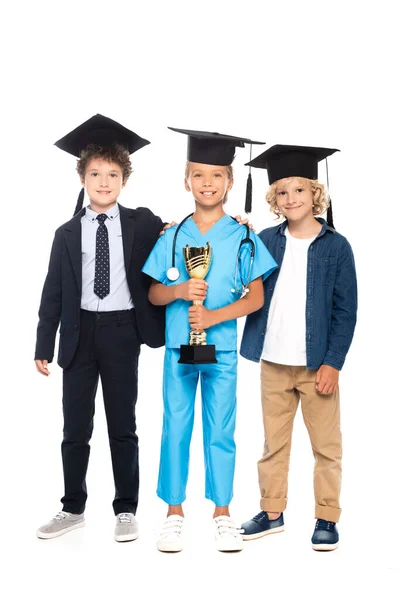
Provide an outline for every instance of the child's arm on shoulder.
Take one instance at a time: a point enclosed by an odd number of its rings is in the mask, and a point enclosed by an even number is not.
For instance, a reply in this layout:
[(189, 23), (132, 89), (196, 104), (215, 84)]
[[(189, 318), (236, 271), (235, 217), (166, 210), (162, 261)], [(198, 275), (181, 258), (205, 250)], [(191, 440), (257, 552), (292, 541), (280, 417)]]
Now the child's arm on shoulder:
[(190, 301), (204, 301), (206, 298), (208, 284), (203, 280), (191, 279), (181, 284), (170, 286), (168, 286), (153, 279), (150, 287), (148, 296), (150, 301), (153, 305), (164, 306), (178, 299)]
[(236, 319), (247, 315), (260, 309), (264, 303), (264, 291), (262, 277), (258, 277), (249, 284), (249, 292), (242, 298), (224, 307), (213, 310), (209, 310), (203, 306), (193, 306), (189, 308), (189, 322), (192, 329), (205, 329), (223, 322)]

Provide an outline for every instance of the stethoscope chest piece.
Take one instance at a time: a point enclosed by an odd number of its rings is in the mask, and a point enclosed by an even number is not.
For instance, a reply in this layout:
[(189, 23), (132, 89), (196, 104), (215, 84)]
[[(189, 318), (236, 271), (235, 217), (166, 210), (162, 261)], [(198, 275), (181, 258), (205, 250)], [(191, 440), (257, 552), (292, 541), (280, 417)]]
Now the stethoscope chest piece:
[(177, 227), (174, 234), (172, 248), (172, 266), (167, 269), (167, 277), (169, 281), (176, 281), (180, 278), (180, 273), (177, 267), (175, 267), (175, 254), (177, 237), (180, 229), (187, 219), (188, 219), (195, 213), (191, 213), (191, 214), (184, 218), (181, 222)]
[(179, 279), (180, 275), (179, 270), (175, 267), (169, 267), (167, 271), (167, 276), (168, 280), (173, 281), (175, 281)]

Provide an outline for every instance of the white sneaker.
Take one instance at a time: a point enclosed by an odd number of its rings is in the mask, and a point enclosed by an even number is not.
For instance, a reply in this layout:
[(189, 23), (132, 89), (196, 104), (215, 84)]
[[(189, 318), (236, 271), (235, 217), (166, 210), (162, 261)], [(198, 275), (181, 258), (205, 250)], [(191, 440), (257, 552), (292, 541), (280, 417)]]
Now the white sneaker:
[(178, 515), (170, 515), (165, 521), (159, 535), (157, 542), (157, 549), (162, 552), (178, 552), (182, 551), (183, 547), (182, 531), (183, 527), (184, 518)]
[(241, 530), (229, 516), (220, 516), (213, 519), (216, 526), (215, 541), (217, 550), (224, 552), (228, 552), (241, 551), (245, 545), (241, 535)]

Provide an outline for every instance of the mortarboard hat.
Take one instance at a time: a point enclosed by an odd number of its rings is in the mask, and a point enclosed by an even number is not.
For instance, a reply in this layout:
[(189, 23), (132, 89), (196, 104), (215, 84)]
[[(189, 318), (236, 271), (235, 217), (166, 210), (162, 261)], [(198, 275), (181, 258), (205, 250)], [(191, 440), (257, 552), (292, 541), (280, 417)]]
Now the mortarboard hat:
[[(247, 166), (266, 169), (268, 173), (269, 184), (272, 184), (278, 180), (290, 177), (302, 177), (314, 180), (318, 178), (318, 163), (339, 150), (326, 148), (300, 146), (286, 145), (274, 145), (248, 163)], [(328, 209), (327, 220), (329, 225), (333, 227), (332, 210), (330, 205)], [(327, 186), (329, 189), (329, 181), (327, 181)]]
[[(225, 166), (231, 165), (234, 159), (236, 147), (245, 147), (245, 144), (264, 144), (264, 142), (259, 142), (244, 138), (213, 132), (196, 131), (169, 127), (170, 130), (188, 135), (187, 160), (191, 162), (214, 165)], [(251, 212), (251, 192), (252, 185), (251, 178), (251, 174), (249, 173), (247, 184), (245, 212)]]
[(98, 113), (80, 125), (55, 143), (57, 147), (79, 158), (81, 153), (90, 143), (105, 148), (109, 147), (115, 144), (119, 144), (128, 150), (130, 155), (151, 142), (142, 138), (132, 131), (126, 128), (117, 122)]
[[(131, 154), (150, 143), (150, 142), (113, 120), (100, 114), (96, 114), (59, 140), (54, 144), (59, 148), (79, 158), (82, 151), (91, 144), (105, 148), (111, 147), (115, 144), (119, 144), (128, 150), (129, 154)], [(84, 192), (83, 187), (78, 198), (78, 202), (74, 214), (80, 211), (83, 204)]]

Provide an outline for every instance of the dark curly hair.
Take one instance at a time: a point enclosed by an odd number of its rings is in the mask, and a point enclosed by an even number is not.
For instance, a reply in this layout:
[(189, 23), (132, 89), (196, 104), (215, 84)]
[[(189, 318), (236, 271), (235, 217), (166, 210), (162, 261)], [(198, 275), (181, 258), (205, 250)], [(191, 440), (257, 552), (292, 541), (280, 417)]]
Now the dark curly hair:
[[(77, 171), (82, 181), (84, 179), (87, 166), (90, 161), (95, 158), (118, 164), (122, 171), (123, 177), (123, 182), (126, 182), (133, 171), (128, 150), (119, 144), (115, 144), (106, 148), (93, 144), (89, 144), (81, 153), (77, 163)], [(82, 189), (79, 195), (76, 207), (75, 206), (74, 217), (82, 209), (84, 197), (84, 191)]]
[(127, 149), (120, 145), (116, 144), (106, 148), (94, 144), (90, 144), (81, 152), (80, 157), (77, 163), (77, 171), (81, 179), (84, 179), (87, 166), (90, 160), (95, 158), (104, 160), (108, 162), (113, 162), (119, 165), (123, 174), (123, 181), (125, 182), (131, 174), (133, 170), (131, 164), (129, 152)]

